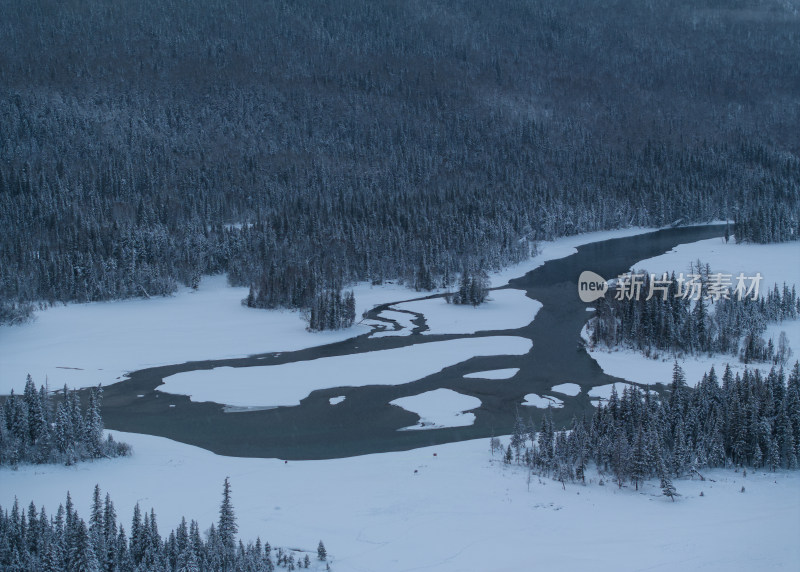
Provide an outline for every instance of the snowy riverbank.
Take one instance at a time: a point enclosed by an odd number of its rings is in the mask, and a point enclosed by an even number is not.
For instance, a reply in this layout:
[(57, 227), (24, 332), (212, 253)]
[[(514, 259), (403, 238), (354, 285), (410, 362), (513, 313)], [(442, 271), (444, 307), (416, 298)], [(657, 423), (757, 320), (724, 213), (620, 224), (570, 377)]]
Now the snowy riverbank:
[[(800, 286), (800, 242), (767, 245), (726, 243), (721, 238), (680, 245), (663, 255), (638, 262), (631, 266), (631, 270), (643, 270), (660, 275), (664, 271), (689, 274), (690, 265), (699, 260), (710, 265), (712, 273), (722, 272), (735, 276), (742, 272), (748, 277), (760, 273), (763, 277), (758, 291), (764, 296), (777, 283), (781, 289), (783, 284)], [(670, 383), (675, 358), (666, 354), (657, 359), (651, 359), (634, 350), (614, 348), (610, 351), (603, 347), (590, 348), (587, 342), (588, 352), (607, 374), (642, 384)], [(743, 370), (745, 366), (735, 355), (717, 355), (711, 356), (695, 355), (678, 358), (678, 362), (685, 372), (687, 384), (694, 386), (713, 365), (720, 376), (726, 364), (730, 364), (734, 372)], [(764, 335), (765, 339), (774, 338), (776, 342), (781, 331), (786, 331), (793, 354), (789, 360), (789, 366), (800, 358), (800, 319), (769, 325)], [(769, 371), (771, 364), (748, 364), (749, 369), (757, 368), (765, 372)], [(585, 327), (581, 335), (588, 343), (588, 336)]]

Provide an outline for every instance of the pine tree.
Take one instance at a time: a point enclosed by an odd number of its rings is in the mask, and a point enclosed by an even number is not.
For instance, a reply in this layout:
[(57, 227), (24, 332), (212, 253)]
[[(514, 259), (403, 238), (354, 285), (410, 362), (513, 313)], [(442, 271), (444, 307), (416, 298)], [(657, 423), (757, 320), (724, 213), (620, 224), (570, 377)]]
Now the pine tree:
[(660, 485), (663, 495), (668, 497), (674, 502), (676, 496), (681, 496), (677, 492), (670, 478), (665, 474), (663, 474), (660, 479)]
[(320, 540), (317, 549), (317, 554), (318, 560), (322, 561), (326, 561), (327, 559), (327, 552), (322, 540)]
[(102, 456), (103, 452), (102, 448), (103, 424), (100, 409), (102, 394), (102, 388), (99, 384), (97, 387), (90, 390), (88, 407), (84, 424), (85, 430), (85, 439), (90, 455), (96, 458)]

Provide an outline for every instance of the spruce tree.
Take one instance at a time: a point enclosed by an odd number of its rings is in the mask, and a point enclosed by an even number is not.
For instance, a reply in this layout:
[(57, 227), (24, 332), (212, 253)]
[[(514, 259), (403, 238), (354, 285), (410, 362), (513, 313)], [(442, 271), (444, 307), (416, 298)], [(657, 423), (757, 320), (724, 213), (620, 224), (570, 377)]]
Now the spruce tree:
[(326, 561), (327, 559), (327, 552), (322, 540), (320, 540), (317, 549), (317, 554), (318, 560), (322, 561)]
[(235, 546), (235, 536), (238, 530), (231, 498), (231, 494), (229, 478), (227, 476), (224, 481), (223, 494), (223, 499), (220, 508), (220, 514), (217, 532), (218, 538), (224, 555), (222, 555), (224, 562), (229, 563), (233, 561)]

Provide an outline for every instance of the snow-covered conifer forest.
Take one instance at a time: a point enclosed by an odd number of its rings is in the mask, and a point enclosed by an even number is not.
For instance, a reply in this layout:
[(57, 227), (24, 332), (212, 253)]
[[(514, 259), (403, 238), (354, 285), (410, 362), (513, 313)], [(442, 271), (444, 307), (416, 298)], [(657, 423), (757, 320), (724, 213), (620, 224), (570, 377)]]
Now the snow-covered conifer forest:
[(202, 275), (226, 272), (232, 284), (252, 286), (258, 307), (313, 308), (321, 292), (338, 292), (351, 281), (401, 278), (424, 289), (450, 281), (464, 268), (491, 270), (522, 260), (530, 254), (528, 242), (587, 231), (735, 218), (737, 236), (756, 242), (784, 241), (798, 237), (800, 190), (796, 94), (798, 38), (796, 4), (777, 0), (746, 2), (731, 8), (716, 2), (618, 2), (607, 5), (584, 1), (387, 3), (356, 0), (317, 2), (176, 0), (118, 3), (5, 0), (0, 49), (0, 321), (15, 323), (43, 302), (104, 300), (170, 294), (180, 284), (197, 285)]
[[(738, 570), (797, 569), (800, 561), (800, 297), (800, 3), (796, 0), (436, 0), (428, 1), (154, 0), (128, 1), (0, 0), (0, 569), (65, 571), (370, 570)], [(738, 297), (720, 282), (738, 275), (761, 279), (761, 292)], [(600, 295), (588, 303), (576, 281), (588, 270)], [(625, 272), (643, 274), (638, 296), (626, 296)], [(696, 300), (684, 292), (686, 273), (696, 278)]]

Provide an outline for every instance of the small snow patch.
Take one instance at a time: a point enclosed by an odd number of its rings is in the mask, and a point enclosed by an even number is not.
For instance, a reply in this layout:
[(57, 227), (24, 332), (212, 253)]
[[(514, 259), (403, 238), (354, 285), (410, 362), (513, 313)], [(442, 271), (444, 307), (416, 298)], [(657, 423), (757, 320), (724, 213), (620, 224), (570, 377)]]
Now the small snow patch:
[(329, 398), (329, 401), (330, 405), (336, 405), (344, 401), (345, 400), (345, 396), (335, 396), (337, 397), (333, 397)]
[(573, 383), (564, 383), (552, 387), (551, 391), (570, 396), (575, 396), (579, 394), (581, 390), (580, 385)]
[(440, 428), (468, 426), (474, 424), (475, 414), (466, 412), (481, 406), (481, 400), (475, 397), (461, 394), (452, 390), (440, 388), (420, 394), (396, 399), (389, 403), (416, 414), (420, 417), (418, 424), (400, 429), (405, 430), (434, 429)]

